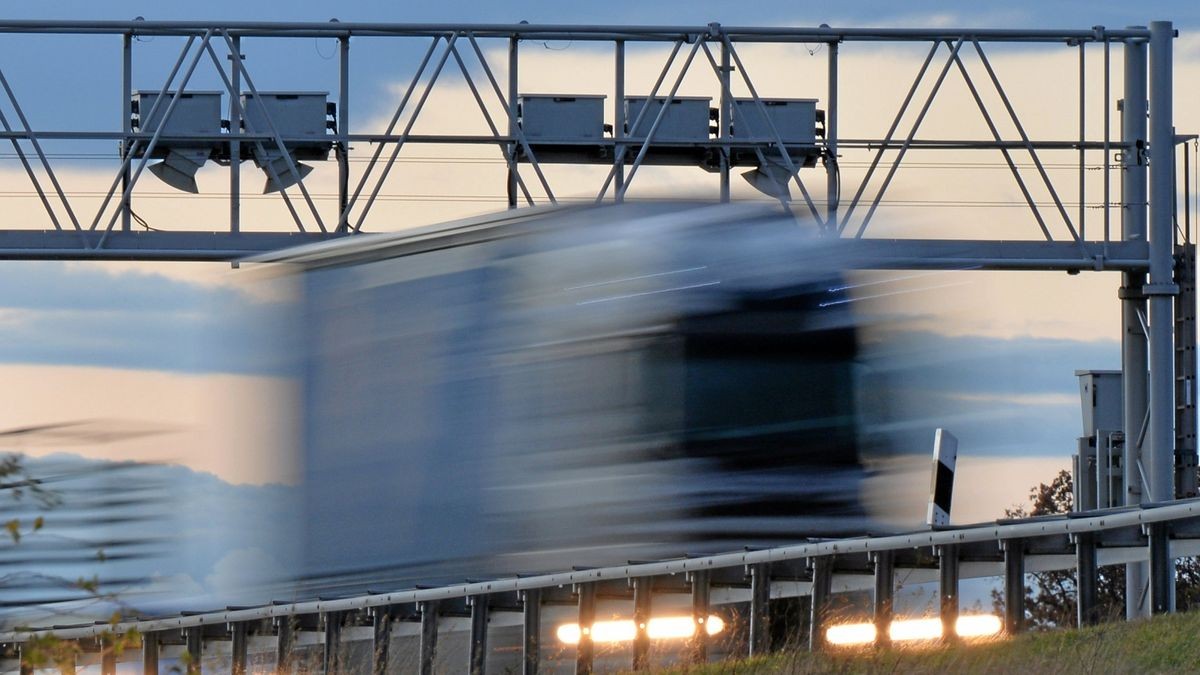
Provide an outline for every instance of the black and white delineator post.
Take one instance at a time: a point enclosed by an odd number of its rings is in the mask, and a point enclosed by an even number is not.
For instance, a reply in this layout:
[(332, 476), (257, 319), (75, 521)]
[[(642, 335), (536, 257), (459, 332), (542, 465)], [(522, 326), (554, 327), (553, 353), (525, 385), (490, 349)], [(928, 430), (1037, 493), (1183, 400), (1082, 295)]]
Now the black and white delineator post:
[(958, 442), (954, 435), (939, 427), (935, 432), (930, 498), (928, 506), (926, 523), (931, 527), (949, 525)]

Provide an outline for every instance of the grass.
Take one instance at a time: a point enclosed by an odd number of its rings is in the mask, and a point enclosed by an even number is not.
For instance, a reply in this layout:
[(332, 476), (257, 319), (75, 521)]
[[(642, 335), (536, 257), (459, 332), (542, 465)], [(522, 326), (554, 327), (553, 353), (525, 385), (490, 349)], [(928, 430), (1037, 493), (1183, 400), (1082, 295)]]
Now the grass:
[(1200, 612), (1159, 617), (1129, 623), (1117, 622), (1080, 630), (1065, 630), (1030, 633), (1013, 638), (955, 645), (841, 649), (823, 654), (811, 654), (805, 651), (786, 651), (761, 658), (710, 664), (706, 666), (658, 671), (658, 675), (742, 675), (838, 673), (848, 675), (862, 673), (1026, 673), (1053, 674), (1096, 673), (1159, 673), (1200, 672)]

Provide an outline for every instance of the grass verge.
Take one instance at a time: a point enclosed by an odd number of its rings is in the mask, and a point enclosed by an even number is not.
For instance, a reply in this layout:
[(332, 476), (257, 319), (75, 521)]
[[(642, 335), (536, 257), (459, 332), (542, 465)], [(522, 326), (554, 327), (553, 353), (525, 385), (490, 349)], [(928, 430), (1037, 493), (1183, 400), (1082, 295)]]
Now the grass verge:
[(879, 649), (871, 648), (839, 649), (823, 654), (811, 654), (805, 651), (787, 651), (760, 658), (711, 664), (701, 667), (659, 670), (657, 674), (718, 675), (814, 674), (823, 673), (853, 674), (864, 673), (1018, 673), (1066, 674), (1083, 673), (1179, 673), (1200, 671), (1200, 612), (1159, 617), (1127, 623), (1110, 623), (1081, 630), (1065, 630), (1031, 633), (1012, 638), (954, 645), (924, 645)]

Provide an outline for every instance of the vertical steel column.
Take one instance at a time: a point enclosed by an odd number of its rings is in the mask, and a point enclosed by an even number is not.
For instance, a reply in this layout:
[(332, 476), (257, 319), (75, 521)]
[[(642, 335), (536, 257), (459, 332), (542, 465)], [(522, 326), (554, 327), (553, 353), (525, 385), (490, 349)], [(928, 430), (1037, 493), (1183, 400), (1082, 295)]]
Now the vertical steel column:
[(1020, 539), (1003, 540), (1005, 577), (1004, 582), (1004, 603), (1005, 607), (1004, 628), (1006, 634), (1011, 635), (1021, 632), (1024, 628), (1025, 600), (1024, 573), (1024, 541)]
[(810, 651), (819, 651), (825, 647), (825, 632), (828, 615), (832, 584), (833, 556), (820, 556), (812, 560), (812, 575), (810, 636), (809, 645)]
[[(1174, 400), (1174, 296), (1178, 294), (1178, 287), (1174, 282), (1174, 140), (1172, 78), (1172, 44), (1174, 32), (1171, 22), (1151, 22), (1149, 65), (1150, 122), (1150, 144), (1149, 228), (1150, 258), (1149, 283), (1143, 289), (1148, 298), (1149, 320), (1150, 409), (1149, 426), (1150, 455), (1148, 464), (1150, 499), (1158, 501), (1174, 500), (1175, 415)], [(1152, 612), (1172, 611), (1174, 572), (1169, 555), (1151, 557), (1150, 565)]]
[(339, 150), (337, 155), (338, 165), (338, 212), (342, 216), (334, 231), (345, 232), (348, 227), (348, 218), (346, 211), (349, 195), (349, 142), (345, 140), (350, 131), (349, 90), (350, 83), (349, 74), (349, 59), (350, 39), (349, 35), (339, 37), (339, 92), (337, 114), (337, 132), (341, 139), (338, 144)]
[(826, 219), (825, 227), (831, 232), (838, 233), (838, 210), (840, 199), (840, 179), (837, 157), (838, 125), (838, 69), (839, 43), (831, 40), (827, 43), (828, 53), (827, 105), (825, 123), (827, 190)]
[(710, 576), (708, 570), (699, 570), (691, 573), (690, 577), (692, 593), (692, 614), (695, 630), (692, 641), (691, 658), (692, 663), (702, 664), (707, 662), (708, 633), (707, 626), (710, 604)]
[(231, 94), (229, 117), (230, 121), (230, 233), (240, 232), (240, 182), (241, 144), (238, 140), (243, 132), (240, 100), (236, 100), (241, 95), (241, 69), (236, 64), (245, 60), (240, 50), (240, 36), (234, 35), (230, 38), (236, 58), (233, 53), (229, 55), (232, 65), (230, 76)]
[(489, 618), (489, 596), (485, 595), (469, 597), (471, 626), (468, 672), (472, 675), (484, 675), (485, 671), (488, 646), (487, 638)]
[[(732, 120), (733, 102), (730, 95), (731, 66), (729, 49), (726, 42), (722, 39), (720, 54), (720, 69), (721, 87), (718, 138), (724, 141), (728, 141)], [(720, 151), (719, 175), (720, 187), (720, 201), (724, 203), (730, 201), (730, 150), (728, 145), (722, 144)]]
[(890, 637), (888, 631), (892, 622), (893, 614), (894, 588), (894, 551), (880, 551), (873, 554), (874, 570), (873, 621), (876, 628), (876, 643), (880, 645), (890, 645)]
[(1149, 305), (1150, 372), (1149, 459), (1143, 463), (1148, 473), (1147, 480), (1153, 501), (1166, 501), (1174, 498), (1174, 408), (1173, 297), (1177, 292), (1173, 277), (1174, 230), (1173, 225), (1173, 176), (1172, 67), (1172, 30), (1170, 22), (1152, 22), (1149, 67), (1150, 117), (1149, 146), (1151, 151), (1149, 197), (1150, 282), (1144, 289)]
[(614, 177), (615, 190), (614, 198), (617, 203), (624, 201), (624, 193), (623, 188), (625, 179), (624, 162), (625, 147), (622, 142), (626, 135), (625, 128), (626, 121), (625, 114), (625, 40), (616, 40), (615, 45), (615, 61), (614, 65), (615, 75), (614, 89), (615, 93), (613, 134), (615, 139), (614, 146), (614, 162), (616, 162)]
[(769, 563), (759, 563), (750, 566), (751, 586), (750, 613), (748, 652), (751, 657), (765, 654), (769, 651), (770, 643), (769, 620), (770, 576)]
[(1078, 214), (1079, 238), (1086, 241), (1086, 201), (1085, 197), (1086, 153), (1084, 146), (1086, 139), (1086, 56), (1085, 48), (1086, 41), (1080, 40), (1078, 44), (1079, 56), (1079, 94), (1078, 98), (1079, 110), (1079, 142), (1078, 159), (1079, 163), (1078, 178), (1078, 189), (1079, 197)]
[[(1146, 336), (1142, 324), (1146, 309), (1143, 287), (1145, 280), (1144, 272), (1124, 272), (1119, 296), (1122, 301), (1122, 354), (1124, 451), (1123, 456), (1125, 505), (1141, 504), (1146, 498), (1142, 489), (1141, 460), (1148, 402), (1148, 357)], [(1146, 188), (1147, 170), (1144, 152), (1147, 132), (1146, 42), (1128, 39), (1123, 46), (1124, 89), (1121, 104), (1121, 140), (1124, 147), (1121, 156), (1121, 212), (1122, 238), (1127, 241), (1146, 241)], [(1147, 576), (1146, 562), (1126, 564), (1126, 618), (1133, 619), (1147, 615), (1143, 592)]]
[(246, 675), (248, 650), (248, 626), (246, 622), (236, 622), (229, 625), (232, 640), (231, 651), (231, 675)]
[(1093, 533), (1080, 533), (1075, 536), (1076, 556), (1077, 620), (1077, 626), (1082, 627), (1099, 623), (1099, 611), (1097, 597), (1098, 571), (1095, 540)]
[(158, 675), (159, 669), (159, 634), (156, 632), (147, 632), (142, 635), (142, 668), (144, 675)]
[(523, 614), (522, 675), (537, 675), (540, 663), (540, 623), (541, 589), (531, 589), (522, 592)]
[[(509, 137), (515, 139), (518, 133), (518, 74), (519, 40), (514, 36), (509, 39), (508, 68), (508, 116), (509, 120), (508, 131)], [(515, 140), (509, 143), (508, 150), (510, 160), (507, 179), (507, 188), (508, 208), (513, 209), (517, 207), (518, 200), (517, 161), (518, 146)]]
[(184, 629), (186, 645), (186, 650), (189, 660), (187, 671), (189, 674), (202, 672), (202, 668), (203, 628), (199, 626)]
[(433, 675), (438, 633), (438, 601), (426, 601), (419, 604), (419, 608), (421, 616), (419, 650), (419, 675)]
[[(121, 150), (122, 158), (131, 149), (131, 142), (128, 135), (132, 133), (132, 33), (124, 33), (123, 38), (122, 67), (122, 128), (125, 135), (121, 144)], [(131, 230), (131, 206), (132, 194), (121, 203), (121, 229), (127, 232)], [(127, 163), (123, 167), (121, 184), (122, 194), (126, 193), (131, 177), (131, 165)]]
[(342, 628), (344, 616), (343, 612), (336, 611), (324, 613), (323, 657), (324, 673), (335, 673), (340, 671), (340, 648)]
[(294, 642), (293, 616), (283, 616), (276, 619), (276, 629), (277, 633), (276, 646), (276, 672), (280, 675), (286, 675), (291, 672), (291, 653)]
[(1174, 610), (1173, 593), (1174, 561), (1170, 554), (1170, 525), (1164, 522), (1146, 525), (1151, 572), (1150, 579), (1150, 597), (1151, 613), (1156, 614), (1168, 613)]
[(394, 614), (394, 608), (390, 606), (380, 606), (374, 608), (372, 612), (373, 628), (372, 675), (386, 675), (390, 656), (391, 636)]
[(638, 577), (632, 580), (633, 590), (635, 636), (633, 646), (633, 662), (632, 666), (634, 670), (643, 670), (649, 668), (649, 656), (650, 640), (648, 632), (648, 626), (651, 615), (651, 590), (652, 579), (648, 577)]
[(943, 639), (949, 641), (957, 639), (956, 626), (959, 614), (959, 568), (958, 547), (954, 545), (944, 545), (937, 548), (939, 560), (939, 615), (941, 619)]
[(576, 675), (590, 675), (593, 669), (594, 647), (591, 632), (595, 617), (595, 593), (596, 589), (594, 584), (582, 584), (577, 586), (576, 591), (578, 598), (578, 625), (580, 629), (580, 638), (577, 646)]

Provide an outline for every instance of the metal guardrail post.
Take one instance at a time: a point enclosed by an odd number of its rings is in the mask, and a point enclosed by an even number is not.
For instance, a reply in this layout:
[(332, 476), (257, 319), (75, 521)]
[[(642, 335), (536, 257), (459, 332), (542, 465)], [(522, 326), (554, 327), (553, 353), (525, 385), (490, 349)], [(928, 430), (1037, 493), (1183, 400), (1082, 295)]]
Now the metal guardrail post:
[(288, 674), (291, 669), (291, 653), (294, 642), (294, 616), (283, 616), (276, 619), (276, 669), (279, 674)]
[(632, 580), (634, 596), (634, 613), (635, 635), (633, 646), (633, 661), (632, 666), (634, 670), (643, 670), (649, 668), (649, 659), (650, 639), (648, 631), (648, 626), (651, 615), (652, 593), (652, 577), (638, 577)]
[(578, 625), (580, 629), (580, 637), (577, 646), (575, 675), (591, 675), (593, 668), (594, 647), (591, 632), (595, 617), (595, 585), (590, 583), (578, 584), (576, 590), (578, 601)]
[(142, 635), (142, 668), (144, 675), (158, 675), (159, 671), (159, 634), (156, 632), (147, 632)]
[(770, 593), (770, 581), (769, 564), (761, 563), (750, 566), (749, 571), (751, 579), (750, 618), (748, 649), (748, 653), (751, 657), (768, 653), (770, 645), (769, 620), (768, 608)]
[(1004, 603), (1005, 607), (1004, 628), (1006, 634), (1011, 635), (1021, 632), (1024, 628), (1025, 610), (1024, 562), (1025, 544), (1024, 539), (1011, 539), (1000, 542), (1004, 552)]
[(1078, 627), (1082, 627), (1099, 623), (1100, 619), (1097, 594), (1098, 574), (1095, 539), (1093, 533), (1081, 533), (1075, 536), (1076, 556), (1077, 618)]
[(390, 606), (375, 607), (372, 612), (373, 632), (372, 669), (372, 675), (386, 675), (390, 653), (391, 634), (394, 616), (394, 608)]
[[(246, 675), (247, 669), (248, 643), (248, 624), (244, 622), (236, 622), (229, 625), (232, 640), (231, 661), (231, 675)], [(326, 672), (333, 672), (327, 669)]]
[[(100, 675), (116, 675), (117, 669), (117, 661), (112, 638), (108, 638), (103, 641), (102, 646)], [(26, 666), (22, 663), (20, 672), (23, 674), (27, 672), (32, 673), (32, 669), (26, 670)]]
[(873, 554), (874, 572), (873, 619), (876, 630), (876, 643), (880, 645), (890, 644), (890, 637), (888, 632), (893, 616), (894, 588), (894, 551), (882, 551)]
[(812, 577), (810, 639), (809, 646), (811, 651), (821, 651), (825, 646), (825, 633), (829, 610), (829, 605), (832, 587), (832, 577), (834, 556), (821, 556), (812, 559)]
[(200, 626), (185, 629), (186, 652), (190, 660), (187, 671), (188, 675), (201, 673), (202, 669), (203, 628)]
[(537, 675), (540, 662), (540, 631), (541, 589), (532, 589), (525, 591), (521, 594), (523, 618), (522, 665), (522, 675)]
[(324, 673), (335, 673), (340, 671), (340, 648), (342, 628), (344, 617), (344, 612), (327, 612), (323, 615), (324, 623), (323, 650)]
[(468, 671), (471, 675), (484, 675), (488, 648), (489, 599), (488, 595), (479, 595), (469, 598), (470, 608), (471, 629)]
[(943, 640), (952, 641), (957, 639), (956, 625), (959, 614), (959, 594), (960, 568), (958, 554), (958, 547), (954, 545), (945, 545), (937, 547), (939, 561), (939, 615), (941, 619)]
[(710, 576), (708, 570), (698, 570), (689, 576), (692, 592), (692, 616), (695, 627), (695, 631), (692, 641), (690, 657), (691, 662), (697, 664), (707, 663), (707, 656), (708, 638), (707, 625), (710, 604), (709, 600)]
[(1173, 558), (1170, 553), (1170, 523), (1154, 523), (1146, 526), (1150, 561), (1150, 609), (1153, 614), (1169, 613), (1174, 610), (1173, 585), (1175, 571)]
[(419, 675), (433, 675), (438, 633), (438, 617), (439, 601), (427, 601), (419, 604), (421, 616), (419, 650)]

